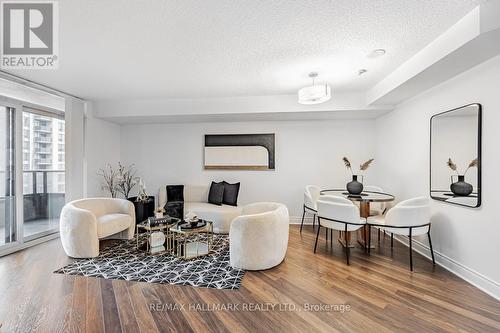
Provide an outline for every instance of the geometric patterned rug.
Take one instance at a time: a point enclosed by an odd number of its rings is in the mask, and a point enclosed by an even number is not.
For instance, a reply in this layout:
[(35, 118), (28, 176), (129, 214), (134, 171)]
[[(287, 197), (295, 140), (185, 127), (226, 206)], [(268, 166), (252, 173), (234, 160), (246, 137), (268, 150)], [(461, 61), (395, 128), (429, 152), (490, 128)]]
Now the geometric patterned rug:
[(98, 257), (86, 259), (76, 259), (70, 264), (55, 271), (55, 273), (110, 279), (119, 279), (123, 280), (209, 288), (222, 289), (239, 289), (244, 274), (244, 270), (231, 268), (229, 257), (229, 235), (213, 234), (213, 248), (209, 255), (190, 260), (178, 258), (168, 253), (155, 255), (150, 255), (136, 249), (136, 239), (120, 241), (101, 250)]

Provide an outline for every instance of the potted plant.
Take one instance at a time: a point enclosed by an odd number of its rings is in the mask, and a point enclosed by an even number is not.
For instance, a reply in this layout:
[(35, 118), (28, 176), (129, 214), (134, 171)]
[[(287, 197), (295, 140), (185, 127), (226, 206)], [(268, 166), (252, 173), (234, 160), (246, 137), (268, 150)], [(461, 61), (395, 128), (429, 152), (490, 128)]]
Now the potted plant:
[[(343, 157), (343, 161), (347, 169), (349, 169), (351, 173), (352, 177), (352, 181), (348, 183), (347, 183), (346, 187), (349, 194), (354, 195), (359, 195), (361, 194), (363, 190), (363, 183), (358, 181), (358, 175), (353, 172), (351, 165), (351, 163), (347, 157)], [(360, 165), (359, 170), (360, 174), (363, 171), (367, 170), (371, 164), (374, 160), (373, 157)]]
[(478, 159), (476, 158), (471, 161), (463, 174), (459, 174), (457, 166), (453, 161), (449, 158), (446, 164), (451, 170), (455, 172), (458, 179), (455, 183), (452, 174), (451, 177), (451, 182), (450, 189), (452, 193), (456, 196), (466, 196), (470, 195), (473, 191), (473, 186), (465, 181), (465, 177), (468, 171), (472, 168), (477, 167), (478, 163)]

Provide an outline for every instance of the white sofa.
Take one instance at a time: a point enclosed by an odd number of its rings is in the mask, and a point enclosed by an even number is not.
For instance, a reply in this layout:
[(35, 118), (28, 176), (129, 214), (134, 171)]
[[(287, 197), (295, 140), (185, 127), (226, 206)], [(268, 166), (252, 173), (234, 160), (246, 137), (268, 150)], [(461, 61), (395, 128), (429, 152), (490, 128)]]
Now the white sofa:
[[(231, 223), (235, 217), (241, 215), (242, 208), (237, 206), (225, 205), (224, 204), (220, 206), (208, 203), (209, 186), (196, 186), (184, 185), (184, 215), (189, 212), (193, 212), (198, 215), (199, 218), (208, 220), (213, 222), (214, 233), (229, 233)], [(159, 193), (159, 203), (162, 208), (166, 204), (166, 186), (161, 186)]]
[(60, 220), (60, 236), (64, 250), (68, 256), (75, 258), (87, 258), (99, 256), (99, 240), (104, 238), (111, 239), (130, 239), (134, 237), (135, 223), (135, 211), (133, 203), (127, 200), (110, 198), (88, 198), (73, 201), (66, 204), (61, 211)]
[(261, 270), (271, 268), (279, 264), (283, 261), (287, 250), (289, 231), (289, 215), (287, 207), (283, 204), (270, 202), (260, 202), (247, 205), (243, 208), (243, 214), (233, 220), (229, 234), (230, 240), (230, 263), (232, 267), (248, 270)]

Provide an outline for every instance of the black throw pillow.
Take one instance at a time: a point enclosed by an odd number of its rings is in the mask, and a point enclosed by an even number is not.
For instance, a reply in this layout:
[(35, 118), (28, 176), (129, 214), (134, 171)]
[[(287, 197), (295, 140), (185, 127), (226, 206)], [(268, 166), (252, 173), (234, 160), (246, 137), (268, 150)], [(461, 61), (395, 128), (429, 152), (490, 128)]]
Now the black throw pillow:
[(211, 186), (209, 192), (208, 201), (209, 203), (217, 205), (222, 205), (224, 192), (224, 183), (222, 182), (217, 183), (213, 182), (212, 181)]
[(223, 203), (229, 205), (233, 206), (237, 206), (237, 201), (239, 192), (240, 184), (239, 182), (234, 184), (231, 184), (225, 181), (222, 183), (224, 184)]
[(184, 191), (184, 185), (167, 185), (166, 188), (167, 200), (168, 202), (177, 201), (184, 201), (183, 193)]

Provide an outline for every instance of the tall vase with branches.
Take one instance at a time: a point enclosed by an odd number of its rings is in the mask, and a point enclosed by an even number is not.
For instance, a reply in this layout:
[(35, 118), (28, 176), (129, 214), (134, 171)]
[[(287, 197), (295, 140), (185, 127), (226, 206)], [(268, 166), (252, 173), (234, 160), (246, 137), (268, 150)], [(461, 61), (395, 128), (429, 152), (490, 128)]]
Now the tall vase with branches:
[(103, 182), (101, 186), (102, 190), (109, 192), (112, 198), (116, 198), (117, 196), (118, 189), (117, 172), (109, 163), (106, 168), (98, 170), (97, 175), (102, 177), (103, 178)]
[(137, 184), (136, 177), (136, 171), (133, 164), (128, 166), (126, 166), (119, 162), (117, 172), (117, 191), (123, 195), (125, 199), (128, 199), (129, 195), (131, 191)]

